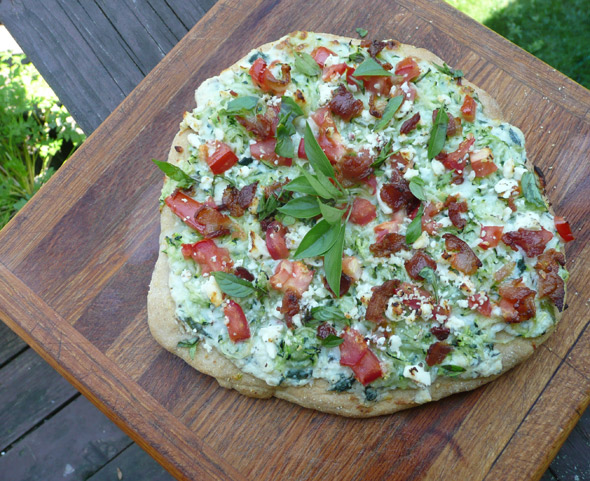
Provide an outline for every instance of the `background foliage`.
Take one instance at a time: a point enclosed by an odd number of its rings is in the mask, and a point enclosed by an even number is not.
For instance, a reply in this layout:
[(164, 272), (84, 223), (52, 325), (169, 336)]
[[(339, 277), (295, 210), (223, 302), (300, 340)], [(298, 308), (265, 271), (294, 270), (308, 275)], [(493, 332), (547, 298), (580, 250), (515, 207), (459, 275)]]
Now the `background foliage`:
[(0, 54), (0, 228), (4, 225), (40, 188), (84, 140), (85, 136), (31, 63), (26, 63), (24, 55), (4, 52)]

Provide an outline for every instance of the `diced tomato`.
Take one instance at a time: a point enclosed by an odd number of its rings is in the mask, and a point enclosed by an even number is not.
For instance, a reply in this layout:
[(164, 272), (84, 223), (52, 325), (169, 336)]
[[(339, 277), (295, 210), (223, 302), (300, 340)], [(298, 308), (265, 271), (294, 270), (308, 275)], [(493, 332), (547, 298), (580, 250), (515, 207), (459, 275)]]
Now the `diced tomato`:
[(543, 253), (547, 244), (552, 239), (553, 234), (542, 227), (541, 230), (532, 230), (520, 228), (516, 231), (508, 232), (502, 235), (502, 241), (516, 252), (517, 250), (517, 246), (522, 248), (527, 256), (528, 257), (536, 257)]
[(307, 156), (305, 150), (305, 143), (303, 138), (301, 138), (298, 148), (297, 154), (299, 158), (307, 160)]
[[(208, 144), (208, 149), (209, 153), (207, 156), (206, 161), (210, 168), (213, 174), (217, 175), (221, 174), (229, 169), (238, 162), (238, 157), (233, 152), (227, 144), (219, 141), (215, 141)], [(211, 154), (211, 149), (214, 152)]]
[(571, 228), (568, 222), (562, 217), (556, 216), (554, 219), (555, 226), (559, 235), (560, 235), (564, 242), (569, 242), (574, 240)]
[(493, 247), (496, 247), (499, 243), (501, 239), (503, 230), (503, 226), (482, 226), (480, 234), (480, 238), (483, 240), (479, 244), (479, 248), (486, 250)]
[(463, 104), (461, 108), (462, 115), (465, 120), (471, 122), (475, 121), (476, 113), (476, 104), (474, 99), (470, 95), (466, 95)]
[(377, 180), (376, 176), (373, 174), (368, 177), (362, 180), (362, 183), (366, 185), (370, 189), (372, 194), (375, 195), (377, 191)]
[(233, 300), (229, 300), (224, 308), (224, 313), (226, 317), (228, 333), (231, 341), (235, 343), (249, 339), (251, 336), (247, 319), (240, 305)]
[(350, 80), (350, 76), (354, 72), (354, 68), (349, 66), (344, 63), (332, 65), (323, 69), (322, 78), (325, 81), (329, 81), (337, 76), (340, 76), (346, 73), (347, 83), (354, 83)]
[(359, 76), (354, 78), (363, 82), (366, 91), (377, 94), (377, 95), (388, 96), (391, 89), (393, 85), (393, 77), (389, 76)]
[(266, 161), (274, 165), (287, 166), (292, 166), (292, 159), (279, 156), (275, 151), (277, 139), (273, 138), (260, 141), (250, 145), (250, 149), (251, 155), (254, 159)]
[(357, 364), (351, 366), (355, 376), (355, 378), (365, 386), (382, 377), (383, 373), (379, 360), (375, 354), (368, 348), (367, 351)]
[(191, 258), (200, 265), (202, 274), (206, 274), (217, 271), (230, 272), (233, 265), (228, 249), (218, 247), (212, 239), (207, 239), (191, 244), (182, 244), (182, 253), (185, 258), (193, 257)]
[(263, 59), (259, 57), (255, 61), (249, 70), (253, 83), (263, 91), (268, 93), (281, 94), (285, 92), (291, 79), (290, 74), (290, 66), (285, 64), (281, 65), (282, 78), (278, 79), (271, 73), (271, 68), (280, 62), (274, 61), (269, 67)]
[(342, 143), (341, 138), (333, 119), (328, 106), (319, 109), (311, 116), (319, 129), (318, 143), (328, 158), (332, 163), (336, 163), (342, 158), (346, 151), (346, 149)]
[(411, 83), (404, 82), (401, 86), (399, 85), (395, 87), (392, 97), (395, 97), (400, 95), (404, 97), (404, 101), (407, 100), (413, 102), (417, 94), (417, 92), (413, 84)]
[(374, 227), (376, 242), (379, 242), (386, 235), (392, 233), (397, 233), (400, 225), (403, 221), (405, 217), (405, 212), (399, 212), (393, 215), (393, 220), (385, 222)]
[(369, 349), (362, 335), (355, 329), (350, 328), (343, 331), (342, 338), (345, 340), (339, 345), (340, 351), (340, 364), (346, 366), (353, 366), (359, 363), (359, 362)]
[(199, 202), (182, 193), (179, 189), (165, 199), (166, 205), (184, 222), (195, 230), (199, 230), (200, 226), (195, 223), (194, 219), (196, 214), (203, 205)]
[(466, 163), (464, 158), (475, 141), (474, 137), (471, 135), (461, 143), (456, 151), (446, 154), (441, 153), (436, 158), (441, 161), (446, 168), (450, 170), (455, 170), (461, 176), (465, 167)]
[(492, 307), (489, 299), (486, 295), (478, 293), (468, 298), (468, 305), (470, 309), (475, 309), (483, 315), (490, 318), (492, 311)]
[(376, 218), (376, 209), (375, 205), (368, 200), (358, 197), (356, 197), (353, 202), (352, 209), (349, 220), (353, 223), (362, 226), (366, 225), (370, 222)]
[(499, 169), (493, 161), (492, 151), (488, 148), (484, 148), (469, 154), (471, 165), (476, 177), (482, 178), (492, 174)]
[(331, 55), (337, 56), (334, 52), (325, 47), (321, 46), (315, 48), (311, 53), (311, 55), (321, 68), (324, 68), (325, 62), (327, 58)]
[(287, 229), (279, 221), (274, 221), (266, 228), (266, 246), (272, 258), (276, 260), (289, 258), (289, 250), (286, 245), (286, 239)]
[(273, 288), (285, 292), (290, 289), (295, 292), (300, 296), (307, 290), (313, 278), (313, 271), (309, 270), (305, 264), (299, 261), (295, 261), (295, 262), (284, 259), (276, 266), (275, 273), (270, 279), (270, 283)]
[(204, 236), (210, 238), (230, 234), (231, 219), (225, 215), (217, 211), (215, 207), (208, 202), (204, 204), (194, 200), (178, 190), (164, 200), (166, 205), (186, 224), (197, 231)]
[(399, 62), (396, 66), (395, 71), (395, 75), (402, 76), (404, 77), (404, 81), (410, 82), (412, 80), (416, 78), (421, 74), (420, 69), (414, 58), (408, 57)]

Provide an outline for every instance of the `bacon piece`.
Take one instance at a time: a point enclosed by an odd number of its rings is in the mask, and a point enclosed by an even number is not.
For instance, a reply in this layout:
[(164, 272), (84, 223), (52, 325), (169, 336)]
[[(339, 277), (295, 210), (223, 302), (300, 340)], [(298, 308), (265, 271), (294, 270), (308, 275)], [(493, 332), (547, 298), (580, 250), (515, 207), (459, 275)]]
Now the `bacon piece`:
[(345, 155), (339, 163), (338, 168), (339, 171), (345, 179), (356, 181), (360, 181), (370, 176), (373, 172), (372, 164), (374, 159), (368, 150), (362, 149), (355, 155)]
[(405, 236), (395, 233), (387, 233), (377, 242), (369, 246), (369, 248), (372, 254), (377, 257), (387, 257), (401, 250), (407, 250), (408, 248), (405, 241)]
[(400, 134), (407, 134), (411, 132), (411, 131), (415, 129), (420, 120), (420, 113), (416, 113), (414, 116), (407, 120), (403, 123), (400, 129)]
[(393, 170), (392, 175), (391, 182), (383, 185), (380, 194), (381, 199), (395, 212), (405, 208), (406, 212), (411, 212), (420, 206), (420, 200), (413, 195), (409, 188), (409, 183), (397, 170)]
[(240, 266), (235, 268), (235, 275), (238, 277), (250, 282), (253, 282), (255, 279), (254, 275), (251, 273), (245, 268)]
[(500, 286), (499, 293), (501, 297), (500, 306), (504, 318), (507, 323), (519, 323), (528, 320), (535, 316), (536, 310), (534, 301), (535, 291), (528, 288), (522, 282), (522, 278), (514, 280), (507, 284)]
[(264, 114), (257, 114), (254, 118), (248, 117), (236, 116), (235, 119), (247, 130), (255, 135), (259, 140), (266, 140), (276, 136), (276, 130), (279, 120), (280, 105), (268, 107)]
[(426, 362), (428, 366), (433, 366), (442, 363), (446, 357), (454, 348), (448, 344), (444, 342), (437, 342), (429, 346), (426, 357)]
[(342, 85), (340, 85), (334, 92), (333, 98), (331, 100), (328, 105), (332, 113), (341, 117), (344, 121), (349, 122), (352, 118), (361, 114), (364, 108), (362, 100), (355, 99), (351, 92)]
[(447, 327), (443, 325), (434, 325), (430, 330), (430, 331), (439, 341), (443, 341), (447, 339), (450, 334), (450, 329)]
[(384, 322), (384, 314), (389, 300), (396, 292), (401, 282), (397, 280), (390, 280), (379, 286), (373, 287), (373, 292), (368, 304), (365, 318), (376, 323)]
[(353, 202), (349, 219), (352, 223), (363, 226), (374, 220), (376, 217), (376, 209), (375, 205), (368, 200), (362, 198), (356, 197)]
[(535, 267), (539, 276), (538, 287), (538, 294), (539, 298), (547, 297), (552, 300), (559, 311), (563, 311), (565, 294), (565, 287), (563, 279), (559, 275), (559, 267), (565, 265), (565, 258), (564, 254), (553, 249), (550, 249), (540, 255), (537, 263)]
[(442, 152), (436, 156), (436, 159), (442, 162), (445, 167), (449, 170), (455, 170), (457, 175), (462, 179), (463, 174), (466, 164), (465, 156), (468, 154), (469, 150), (476, 140), (471, 134), (461, 143), (456, 151), (449, 153)]
[(393, 233), (397, 233), (399, 229), (399, 226), (403, 221), (405, 217), (405, 213), (397, 213), (393, 216), (393, 220), (385, 222), (374, 227), (376, 242), (379, 243), (383, 238), (386, 234)]
[(468, 211), (468, 207), (466, 201), (457, 202), (459, 197), (458, 194), (454, 196), (448, 196), (445, 202), (444, 206), (448, 208), (449, 213), (449, 217), (454, 226), (459, 229), (463, 229), (467, 225), (467, 221), (461, 216), (461, 213), (465, 213)]
[(233, 263), (228, 249), (217, 246), (212, 239), (205, 239), (192, 244), (182, 244), (181, 252), (185, 258), (192, 257), (194, 261), (200, 265), (202, 274), (207, 274), (216, 271), (230, 272), (233, 265)]
[(291, 290), (300, 296), (307, 290), (313, 278), (313, 271), (309, 270), (305, 264), (299, 261), (281, 260), (275, 270), (275, 274), (270, 279), (270, 283), (273, 288), (285, 292)]
[(494, 273), (494, 279), (497, 283), (503, 280), (511, 274), (516, 264), (515, 262), (508, 262), (508, 263), (504, 265), (504, 266)]
[[(342, 297), (348, 292), (352, 283), (352, 279), (348, 275), (343, 272), (341, 275), (340, 288), (340, 295), (337, 297)], [(334, 292), (329, 285), (326, 277), (323, 277), (323, 283), (325, 288), (335, 297)]]
[(467, 243), (452, 234), (444, 234), (445, 243), (446, 249), (453, 252), (450, 257), (451, 266), (459, 271), (469, 275), (474, 274), (478, 268), (482, 266), (482, 263), (472, 250)]
[(426, 206), (424, 210), (421, 222), (422, 224), (422, 230), (427, 232), (430, 235), (435, 235), (437, 231), (441, 226), (441, 224), (436, 222), (433, 220), (434, 216), (438, 214), (443, 210), (444, 204), (440, 202), (435, 203), (429, 202)]
[(552, 239), (553, 234), (543, 228), (537, 231), (520, 228), (518, 230), (505, 233), (502, 236), (502, 241), (516, 252), (517, 250), (517, 246), (522, 248), (527, 257), (536, 257), (543, 253), (547, 244)]
[(324, 322), (317, 327), (317, 336), (321, 339), (325, 339), (329, 336), (332, 335), (336, 335), (336, 331), (333, 326), (328, 323), (329, 322)]
[(419, 281), (423, 281), (425, 279), (419, 275), (420, 271), (426, 267), (430, 267), (432, 270), (436, 270), (437, 266), (436, 262), (427, 254), (422, 250), (418, 250), (411, 259), (405, 261), (405, 267), (408, 274), (412, 279)]
[(300, 312), (300, 303), (299, 305), (300, 296), (294, 291), (289, 289), (285, 293), (282, 300), (281, 309), (277, 308), (282, 315), (283, 313), (287, 326), (291, 328), (295, 327), (292, 318)]
[(230, 234), (231, 219), (214, 208), (207, 205), (202, 205), (199, 210), (195, 213), (194, 220), (195, 225), (198, 226), (197, 231), (207, 238), (212, 238)]
[(368, 52), (369, 54), (374, 60), (379, 61), (376, 57), (386, 46), (387, 45), (385, 42), (381, 41), (373, 40), (368, 47)]
[(328, 105), (317, 110), (312, 116), (313, 119), (319, 129), (318, 142), (320, 146), (330, 161), (330, 162), (335, 163), (340, 161), (346, 152), (346, 148), (342, 143), (341, 137), (334, 122), (331, 112)]
[(380, 101), (380, 105), (377, 105), (376, 102), (377, 98), (375, 93), (371, 93), (369, 100), (369, 111), (371, 115), (377, 118), (382, 118), (383, 113), (386, 105), (386, 103)]
[(222, 199), (222, 205), (218, 208), (227, 208), (233, 217), (241, 217), (246, 209), (250, 206), (255, 195), (258, 182), (246, 186), (239, 190), (232, 186), (228, 186), (224, 191)]

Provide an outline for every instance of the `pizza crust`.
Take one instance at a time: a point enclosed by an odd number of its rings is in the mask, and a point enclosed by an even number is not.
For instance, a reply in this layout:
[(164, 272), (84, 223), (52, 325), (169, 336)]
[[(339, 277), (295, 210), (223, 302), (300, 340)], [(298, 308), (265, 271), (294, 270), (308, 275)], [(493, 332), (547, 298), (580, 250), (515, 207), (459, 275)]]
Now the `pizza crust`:
[[(472, 390), (495, 379), (532, 355), (536, 348), (548, 338), (554, 328), (537, 338), (526, 339), (518, 338), (495, 346), (502, 356), (502, 371), (497, 375), (473, 379), (439, 378), (430, 387), (422, 389), (400, 389), (390, 392), (377, 402), (363, 402), (354, 393), (329, 391), (329, 383), (321, 379), (304, 386), (270, 386), (264, 381), (242, 371), (213, 348), (208, 352), (201, 343), (197, 347), (194, 358), (190, 357), (187, 348), (177, 348), (178, 342), (185, 338), (175, 314), (175, 305), (170, 293), (168, 260), (166, 254), (160, 249), (150, 285), (147, 308), (149, 328), (154, 338), (167, 350), (180, 357), (192, 367), (203, 373), (214, 377), (222, 387), (236, 390), (245, 395), (258, 398), (277, 397), (310, 408), (329, 413), (360, 418), (389, 414), (457, 393)], [(188, 136), (190, 129), (179, 131), (175, 137), (167, 161), (176, 165), (188, 155)], [(474, 89), (487, 115), (493, 119), (502, 119), (502, 114), (497, 103), (489, 94), (464, 79), (463, 84)], [(443, 61), (430, 51), (401, 43), (398, 50), (402, 56), (411, 56), (442, 65)], [(160, 246), (162, 246), (166, 235), (173, 232), (177, 217), (164, 205), (161, 214)], [(334, 41), (351, 41), (354, 45), (361, 42), (357, 39), (351, 39), (328, 34), (319, 34)], [(264, 45), (256, 50), (266, 51), (281, 43), (284, 39)], [(245, 57), (226, 70), (236, 70)], [(561, 314), (555, 307), (556, 325)], [(306, 34), (305, 32), (296, 32), (290, 36)], [(527, 167), (533, 168), (528, 160)]]

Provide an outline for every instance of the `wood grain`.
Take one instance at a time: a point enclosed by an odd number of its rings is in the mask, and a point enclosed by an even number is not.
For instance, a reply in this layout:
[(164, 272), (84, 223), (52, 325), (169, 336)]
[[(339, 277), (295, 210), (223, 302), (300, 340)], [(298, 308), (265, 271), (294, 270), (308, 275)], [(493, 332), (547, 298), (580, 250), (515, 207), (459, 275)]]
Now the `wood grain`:
[[(590, 96), (589, 92), (439, 1), (357, 2), (324, 2), (313, 16), (296, 0), (251, 0), (246, 2), (220, 1), (160, 63), (0, 235), (0, 315), (49, 362), (180, 479), (416, 479), (538, 479), (590, 399), (587, 302), (590, 297), (589, 261), (589, 165), (585, 160), (590, 141)], [(145, 321), (145, 299), (149, 277), (157, 252), (159, 174), (147, 159), (164, 157), (184, 110), (193, 107), (193, 91), (199, 82), (229, 66), (251, 48), (301, 28), (352, 36), (360, 24), (376, 38), (394, 38), (431, 49), (497, 98), (508, 119), (526, 132), (529, 157), (547, 173), (549, 196), (558, 212), (570, 220), (578, 238), (567, 247), (571, 268), (569, 308), (554, 336), (528, 361), (486, 387), (393, 416), (360, 421), (320, 414), (277, 400), (253, 400), (219, 388), (213, 380), (190, 369), (178, 359), (160, 349), (150, 337)], [(158, 31), (164, 42), (170, 32)]]

